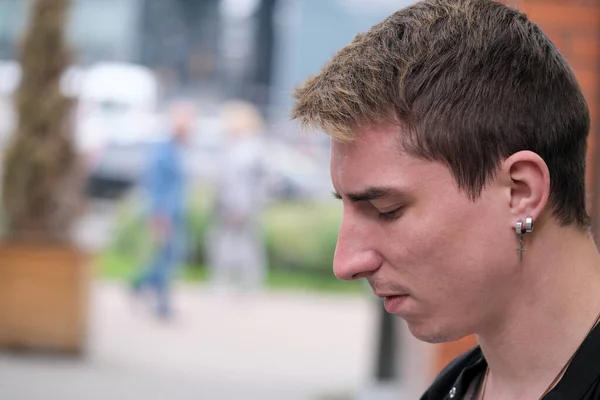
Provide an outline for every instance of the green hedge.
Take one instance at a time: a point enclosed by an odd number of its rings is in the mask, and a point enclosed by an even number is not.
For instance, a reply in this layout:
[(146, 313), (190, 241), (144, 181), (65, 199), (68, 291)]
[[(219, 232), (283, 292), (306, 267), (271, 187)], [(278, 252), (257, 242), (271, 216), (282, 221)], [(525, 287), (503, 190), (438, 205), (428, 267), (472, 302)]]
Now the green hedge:
[[(263, 231), (270, 269), (275, 270), (288, 270), (333, 277), (332, 264), (341, 213), (341, 206), (332, 201), (318, 203), (302, 202), (275, 203), (268, 207), (261, 216)], [(109, 251), (141, 264), (149, 255), (150, 245), (148, 231), (142, 215), (137, 212), (138, 207), (132, 203), (122, 205), (118, 213), (117, 232)], [(203, 267), (207, 264), (205, 239), (211, 222), (209, 196), (204, 195), (191, 202), (186, 217), (189, 241), (189, 264), (194, 267)]]
[(325, 203), (286, 203), (274, 205), (267, 210), (263, 217), (266, 243), (271, 268), (279, 268), (301, 270), (312, 273), (332, 275), (332, 264), (337, 238), (341, 212), (341, 205), (331, 202)]

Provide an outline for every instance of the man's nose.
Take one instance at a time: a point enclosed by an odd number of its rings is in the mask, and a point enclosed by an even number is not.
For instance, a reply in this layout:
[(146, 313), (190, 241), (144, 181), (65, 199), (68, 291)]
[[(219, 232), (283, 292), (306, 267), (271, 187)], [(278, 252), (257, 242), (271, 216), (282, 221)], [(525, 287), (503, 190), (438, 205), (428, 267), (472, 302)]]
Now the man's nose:
[(382, 262), (382, 257), (370, 244), (375, 243), (377, 239), (369, 232), (368, 225), (361, 226), (356, 220), (344, 216), (341, 223), (336, 247), (333, 265), (334, 273), (337, 278), (343, 280), (351, 280), (365, 277), (380, 267)]

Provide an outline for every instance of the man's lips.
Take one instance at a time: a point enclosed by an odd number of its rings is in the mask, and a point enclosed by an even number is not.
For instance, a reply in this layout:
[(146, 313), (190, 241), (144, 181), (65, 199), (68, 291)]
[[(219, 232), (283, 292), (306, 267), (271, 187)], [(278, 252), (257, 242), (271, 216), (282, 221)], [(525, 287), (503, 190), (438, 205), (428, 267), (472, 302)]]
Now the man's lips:
[(397, 294), (391, 295), (383, 296), (384, 300), (384, 306), (387, 312), (391, 314), (395, 314), (400, 312), (402, 306), (410, 296), (406, 294)]
[(375, 295), (381, 298), (385, 298), (399, 296), (406, 296), (409, 294), (408, 293), (403, 291), (393, 292), (382, 292), (375, 290), (373, 291)]

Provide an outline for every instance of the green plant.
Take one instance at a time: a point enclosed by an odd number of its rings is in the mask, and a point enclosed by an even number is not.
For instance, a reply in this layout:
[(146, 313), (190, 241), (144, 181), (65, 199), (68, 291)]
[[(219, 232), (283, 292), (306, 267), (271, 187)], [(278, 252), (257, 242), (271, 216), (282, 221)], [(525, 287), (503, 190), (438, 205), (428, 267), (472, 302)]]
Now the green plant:
[[(274, 204), (267, 208), (261, 218), (270, 269), (292, 271), (298, 276), (302, 274), (333, 278), (332, 267), (333, 256), (337, 239), (337, 234), (341, 215), (339, 205), (332, 202), (286, 202)], [(150, 248), (148, 233), (143, 215), (136, 213), (138, 207), (132, 203), (126, 203), (121, 208), (118, 214), (117, 234), (110, 250), (137, 263), (142, 263)], [(198, 268), (207, 264), (206, 249), (206, 240), (211, 221), (209, 194), (200, 191), (190, 203), (186, 219), (188, 223), (188, 262), (192, 268)]]
[(212, 224), (211, 205), (213, 193), (209, 188), (201, 188), (196, 191), (192, 201), (188, 205), (186, 216), (188, 242), (187, 247), (188, 262), (193, 266), (200, 266), (207, 264), (207, 249), (206, 242), (211, 223)]
[(283, 203), (272, 206), (265, 214), (264, 223), (266, 242), (270, 265), (274, 268), (301, 270), (322, 275), (332, 275), (332, 265), (341, 213), (339, 206), (332, 202), (320, 202), (318, 203)]
[[(362, 292), (365, 286), (360, 282), (341, 282), (334, 277), (332, 271), (332, 263), (341, 213), (339, 205), (333, 202), (318, 203), (302, 202), (288, 202), (274, 204), (266, 209), (262, 217), (265, 240), (270, 264), (267, 285), (273, 288), (333, 292)], [(117, 217), (119, 222), (114, 242), (100, 258), (101, 277), (118, 280), (127, 280), (143, 265), (150, 250), (149, 239), (143, 215), (138, 212), (139, 208), (135, 202), (122, 204)], [(178, 274), (187, 282), (204, 282), (208, 280), (209, 274), (205, 252), (205, 242), (211, 219), (210, 212), (210, 194), (203, 190), (198, 192), (190, 204), (187, 216), (191, 254), (188, 262)]]

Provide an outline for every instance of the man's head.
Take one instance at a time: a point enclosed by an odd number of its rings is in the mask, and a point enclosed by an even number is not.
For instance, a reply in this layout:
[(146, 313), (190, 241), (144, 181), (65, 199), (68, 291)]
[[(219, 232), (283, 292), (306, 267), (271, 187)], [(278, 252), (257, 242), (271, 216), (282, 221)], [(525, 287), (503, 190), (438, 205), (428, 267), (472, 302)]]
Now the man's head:
[[(532, 214), (537, 227), (586, 229), (590, 222), (585, 207), (585, 153), (590, 120), (586, 103), (571, 70), (549, 39), (524, 15), (501, 4), (487, 0), (428, 0), (403, 9), (356, 37), (350, 44), (338, 52), (322, 71), (297, 89), (293, 115), (305, 125), (321, 129), (333, 137), (331, 168), (333, 185), (345, 204), (334, 268), (337, 275), (344, 279), (366, 277), (379, 295), (409, 294), (388, 303), (388, 309), (407, 319), (415, 335), (429, 341), (447, 340), (471, 333), (486, 318), (499, 311), (510, 292), (518, 288), (520, 269), (513, 226), (516, 221)], [(526, 256), (534, 257), (535, 247)]]
[(197, 108), (193, 102), (184, 100), (179, 100), (172, 103), (169, 108), (169, 116), (171, 133), (174, 139), (183, 143), (187, 141), (195, 126), (197, 115)]
[(234, 140), (253, 137), (262, 134), (265, 128), (263, 119), (257, 107), (251, 103), (241, 100), (232, 100), (223, 104), (221, 111), (221, 116), (230, 139)]

